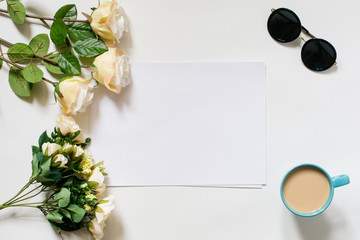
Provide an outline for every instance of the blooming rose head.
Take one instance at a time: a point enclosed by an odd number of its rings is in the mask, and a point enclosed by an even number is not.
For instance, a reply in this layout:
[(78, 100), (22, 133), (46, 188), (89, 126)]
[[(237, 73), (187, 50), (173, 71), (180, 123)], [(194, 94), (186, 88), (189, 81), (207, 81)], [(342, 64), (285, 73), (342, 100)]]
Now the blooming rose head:
[(80, 112), (84, 112), (86, 108), (91, 102), (93, 95), (93, 90), (97, 83), (91, 79), (88, 80), (78, 76), (73, 76), (61, 80), (57, 85), (55, 89), (55, 95), (57, 99), (62, 107), (63, 114), (68, 115), (74, 115)]
[(103, 199), (104, 203), (98, 204), (96, 208), (95, 216), (89, 224), (89, 230), (92, 234), (95, 239), (98, 240), (102, 239), (104, 235), (103, 230), (105, 226), (105, 222), (110, 215), (112, 210), (114, 209), (113, 196), (109, 196), (109, 197)]
[(128, 57), (123, 54), (119, 49), (108, 44), (108, 51), (96, 57), (93, 63), (97, 69), (92, 74), (93, 78), (110, 90), (114, 92), (119, 94), (123, 88), (130, 83), (129, 72)]
[(53, 167), (62, 168), (66, 168), (66, 164), (68, 163), (68, 159), (63, 155), (62, 154), (58, 154), (54, 156), (52, 160), (52, 165)]
[(43, 143), (42, 147), (41, 145), (43, 155), (46, 156), (51, 156), (56, 154), (60, 150), (61, 146), (55, 143), (45, 142), (47, 143)]
[[(81, 130), (79, 126), (72, 117), (68, 116), (64, 116), (60, 115), (56, 123), (56, 127), (57, 131), (61, 133), (64, 136), (68, 134), (74, 133)], [(85, 143), (85, 139), (82, 133), (80, 131), (80, 134), (74, 139), (77, 141), (81, 143)], [(70, 146), (63, 146), (64, 149)]]
[(91, 173), (91, 174), (88, 180), (89, 182), (93, 182), (97, 183), (96, 191), (98, 192), (97, 197), (101, 195), (105, 190), (106, 189), (106, 185), (104, 183), (104, 176), (100, 168), (101, 167), (95, 167)]
[(90, 19), (90, 24), (93, 31), (102, 38), (109, 40), (117, 41), (121, 38), (124, 31), (127, 32), (128, 30), (128, 26), (127, 22), (125, 18), (124, 10), (118, 4), (117, 0), (110, 1), (104, 2), (96, 9), (93, 12)]

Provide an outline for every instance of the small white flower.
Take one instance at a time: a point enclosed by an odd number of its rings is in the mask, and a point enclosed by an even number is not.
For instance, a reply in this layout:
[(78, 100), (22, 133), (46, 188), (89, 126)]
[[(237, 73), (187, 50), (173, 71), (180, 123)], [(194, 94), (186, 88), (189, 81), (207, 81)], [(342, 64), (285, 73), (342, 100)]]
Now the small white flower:
[[(59, 132), (64, 136), (70, 133), (73, 133), (80, 130), (81, 131), (80, 127), (79, 126), (72, 117), (68, 116), (64, 116), (60, 115), (56, 123), (56, 127)], [(81, 143), (85, 143), (85, 139), (81, 132), (80, 133), (76, 138), (75, 140), (76, 140)]]
[(98, 240), (102, 239), (104, 235), (103, 230), (105, 226), (105, 222), (110, 215), (113, 209), (114, 209), (113, 196), (107, 196), (109, 197), (102, 199), (106, 201), (105, 203), (102, 203), (98, 205), (97, 206), (95, 214), (95, 218), (93, 219), (89, 225), (89, 230), (92, 234), (93, 237), (97, 240)]
[(55, 143), (51, 143), (47, 142), (48, 143), (43, 143), (42, 148), (42, 152), (44, 156), (51, 156), (55, 154), (60, 150), (61, 146)]
[(100, 196), (105, 190), (106, 189), (106, 185), (104, 183), (104, 178), (105, 180), (103, 173), (101, 171), (100, 167), (96, 167), (96, 168), (92, 170), (91, 174), (88, 180), (90, 182), (94, 182), (98, 183), (96, 190), (99, 193), (95, 196)]
[(73, 152), (73, 157), (76, 159), (78, 159), (82, 157), (83, 155), (84, 157), (85, 152), (82, 147), (78, 146), (75, 146)]
[(62, 154), (58, 154), (53, 157), (53, 161), (54, 165), (61, 164), (57, 167), (60, 168), (66, 168), (66, 164), (68, 163), (68, 159), (63, 155)]
[(60, 152), (61, 154), (66, 155), (67, 155), (73, 151), (74, 147), (74, 146), (68, 143), (66, 143), (61, 147)]

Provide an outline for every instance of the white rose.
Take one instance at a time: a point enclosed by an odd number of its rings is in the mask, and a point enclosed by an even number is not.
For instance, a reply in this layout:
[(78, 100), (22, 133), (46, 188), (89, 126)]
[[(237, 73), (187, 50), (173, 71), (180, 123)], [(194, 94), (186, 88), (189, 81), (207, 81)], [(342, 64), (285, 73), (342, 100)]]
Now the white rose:
[(97, 168), (93, 169), (88, 180), (90, 182), (94, 182), (98, 183), (96, 190), (99, 193), (95, 196), (100, 196), (105, 190), (106, 189), (106, 185), (104, 183), (104, 179), (105, 179), (103, 174), (100, 169), (100, 167), (95, 167)]
[(90, 223), (88, 228), (92, 235), (95, 240), (100, 240), (104, 237), (103, 228), (99, 223), (96, 218), (93, 218)]
[(55, 154), (60, 150), (61, 146), (55, 143), (51, 143), (47, 142), (48, 143), (43, 143), (42, 148), (42, 152), (44, 156), (51, 156)]
[(119, 94), (123, 88), (130, 84), (129, 70), (128, 57), (121, 52), (118, 48), (108, 43), (107, 42), (108, 51), (96, 57), (93, 63), (96, 67), (96, 70), (92, 74), (93, 78), (110, 90), (114, 92)]
[(102, 38), (109, 40), (118, 41), (122, 36), (124, 31), (127, 32), (128, 30), (128, 25), (123, 8), (119, 7), (117, 0), (112, 0), (111, 2), (107, 1), (100, 4), (98, 8), (94, 10), (91, 16), (90, 23), (92, 30), (98, 35)]
[(71, 76), (73, 77), (66, 78), (60, 81), (57, 85), (55, 89), (55, 95), (61, 106), (63, 114), (68, 115), (74, 115), (80, 112), (84, 112), (87, 106), (90, 104), (93, 97), (93, 92), (95, 85), (96, 87), (96, 82), (92, 79), (85, 79), (81, 77), (77, 76)]
[(66, 142), (61, 148), (60, 151), (61, 154), (67, 155), (71, 153), (73, 151), (74, 147), (74, 146)]
[[(66, 135), (69, 133), (73, 133), (77, 131), (81, 131), (80, 127), (79, 126), (72, 117), (68, 116), (64, 116), (60, 115), (56, 123), (56, 128), (61, 134), (65, 136)], [(80, 133), (75, 140), (76, 140), (81, 143), (85, 142), (84, 136), (83, 136), (81, 132)]]
[(78, 146), (75, 146), (73, 152), (73, 156), (75, 159), (79, 159), (83, 156), (84, 156), (85, 153), (82, 147)]
[(96, 240), (100, 240), (104, 236), (103, 232), (103, 228), (106, 227), (105, 222), (110, 215), (113, 209), (114, 209), (113, 196), (107, 196), (109, 197), (102, 199), (106, 201), (105, 203), (102, 203), (98, 205), (97, 206), (95, 214), (95, 218), (93, 219), (92, 220), (89, 227), (89, 231), (91, 232), (93, 236)]
[(62, 154), (58, 154), (53, 157), (53, 161), (54, 165), (56, 165), (61, 164), (56, 168), (66, 168), (66, 164), (68, 163), (68, 159), (63, 155)]

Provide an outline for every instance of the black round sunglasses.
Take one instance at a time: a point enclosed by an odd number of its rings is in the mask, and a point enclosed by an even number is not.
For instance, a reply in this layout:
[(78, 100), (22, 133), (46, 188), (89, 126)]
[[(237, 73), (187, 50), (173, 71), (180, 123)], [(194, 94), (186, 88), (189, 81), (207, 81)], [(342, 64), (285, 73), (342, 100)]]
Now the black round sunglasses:
[(311, 39), (307, 41), (300, 37), (305, 43), (301, 51), (301, 57), (303, 62), (306, 67), (312, 70), (317, 71), (323, 71), (327, 69), (336, 64), (336, 56), (337, 56), (335, 48), (327, 41), (316, 37), (309, 32), (306, 28), (302, 26), (300, 20), (296, 14), (292, 11), (283, 7), (278, 9), (272, 9), (272, 12), (268, 19), (267, 26), (269, 33), (274, 40), (284, 43), (290, 42), (294, 40), (299, 37), (301, 32), (302, 32), (309, 36)]

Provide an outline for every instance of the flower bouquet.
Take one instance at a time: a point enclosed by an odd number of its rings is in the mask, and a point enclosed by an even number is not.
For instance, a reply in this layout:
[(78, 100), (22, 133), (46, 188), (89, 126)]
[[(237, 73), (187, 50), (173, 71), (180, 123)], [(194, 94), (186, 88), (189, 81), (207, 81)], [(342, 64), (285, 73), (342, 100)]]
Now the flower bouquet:
[[(48, 136), (47, 132), (42, 133), (39, 138), (37, 146), (32, 146), (32, 173), (29, 180), (21, 190), (12, 198), (0, 205), (0, 210), (12, 207), (30, 207), (39, 209), (45, 216), (52, 226), (60, 233), (62, 231), (74, 231), (83, 228), (87, 228), (95, 239), (101, 239), (103, 236), (103, 230), (106, 220), (114, 208), (112, 196), (104, 197), (103, 195), (106, 188), (104, 181), (104, 172), (103, 161), (95, 164), (91, 155), (87, 149), (86, 149), (91, 140), (84, 137), (79, 127), (71, 117), (60, 116), (52, 133)], [(39, 195), (44, 197), (42, 201), (30, 202), (29, 200)]]

